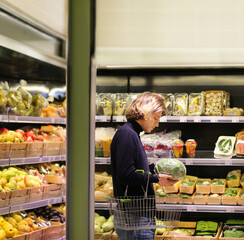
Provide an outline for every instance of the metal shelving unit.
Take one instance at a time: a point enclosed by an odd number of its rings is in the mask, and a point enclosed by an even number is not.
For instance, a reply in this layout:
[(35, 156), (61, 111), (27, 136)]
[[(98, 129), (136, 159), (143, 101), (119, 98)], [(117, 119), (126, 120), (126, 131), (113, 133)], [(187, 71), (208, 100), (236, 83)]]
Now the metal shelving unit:
[[(160, 118), (160, 122), (177, 123), (244, 123), (244, 116), (164, 116)], [(96, 122), (126, 122), (126, 120), (125, 116), (96, 116), (95, 118)]]
[[(56, 156), (43, 156), (39, 157), (23, 158), (15, 158), (8, 160), (8, 162), (10, 166), (15, 165), (31, 164), (35, 164), (47, 162), (64, 161), (66, 161), (66, 155), (58, 155)], [(0, 160), (0, 164), (2, 167), (2, 160)], [(6, 166), (5, 161), (3, 161), (4, 166)], [(5, 160), (4, 158), (3, 160)]]
[[(244, 159), (242, 158), (227, 159), (223, 158), (219, 159), (213, 158), (181, 158), (177, 159), (179, 160), (186, 165), (196, 165), (194, 166), (200, 165), (219, 166), (219, 165), (224, 166), (222, 165), (229, 166), (244, 166)], [(101, 164), (110, 165), (111, 162), (109, 158), (96, 157), (95, 159), (95, 163), (97, 164)], [(160, 158), (148, 158), (149, 164), (156, 162)]]
[[(171, 210), (173, 207), (173, 209), (177, 208), (182, 210), (184, 212), (208, 212), (231, 213), (244, 213), (244, 206), (239, 206), (219, 205), (191, 205), (171, 204), (156, 204), (156, 206), (159, 210), (161, 208)], [(95, 208), (101, 210), (108, 210), (110, 204), (106, 202), (96, 202), (95, 204)]]

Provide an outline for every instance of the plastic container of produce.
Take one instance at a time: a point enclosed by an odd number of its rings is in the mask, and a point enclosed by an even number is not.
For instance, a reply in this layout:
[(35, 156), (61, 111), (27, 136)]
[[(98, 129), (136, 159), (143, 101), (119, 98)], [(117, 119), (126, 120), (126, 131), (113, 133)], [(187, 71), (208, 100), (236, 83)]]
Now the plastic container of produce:
[(188, 115), (197, 116), (198, 116), (202, 115), (203, 111), (204, 101), (203, 94), (201, 93), (191, 93), (189, 96), (188, 113)]
[(205, 114), (207, 116), (222, 116), (223, 114), (223, 91), (206, 91), (205, 94)]
[(174, 96), (174, 95), (170, 93), (162, 93), (160, 94), (164, 99), (164, 103), (166, 110), (166, 115), (172, 115), (173, 113)]
[(226, 179), (213, 179), (211, 183), (211, 193), (218, 194), (223, 194), (225, 191), (226, 183)]
[(189, 158), (193, 158), (195, 157), (195, 153), (197, 144), (195, 140), (193, 139), (188, 139), (185, 144), (187, 155)]
[(111, 93), (101, 93), (98, 95), (97, 110), (98, 115), (105, 115), (107, 116), (112, 115), (113, 102), (112, 95)]
[(183, 116), (187, 115), (188, 105), (188, 94), (186, 93), (175, 93), (174, 96), (174, 106), (173, 115), (178, 116)]
[(205, 194), (209, 194), (211, 190), (211, 179), (201, 179), (199, 178), (196, 184), (196, 193)]
[(181, 158), (183, 155), (184, 142), (182, 140), (178, 139), (176, 140), (175, 140), (173, 144), (173, 148), (174, 156), (177, 158)]
[(233, 136), (220, 136), (217, 141), (216, 145), (215, 146), (214, 153), (216, 158), (221, 158), (223, 156), (230, 158), (233, 156), (233, 151), (235, 143), (235, 137)]
[(125, 111), (128, 105), (128, 101), (129, 95), (126, 93), (115, 93), (117, 94), (113, 94), (113, 115), (118, 116), (123, 116), (125, 113)]

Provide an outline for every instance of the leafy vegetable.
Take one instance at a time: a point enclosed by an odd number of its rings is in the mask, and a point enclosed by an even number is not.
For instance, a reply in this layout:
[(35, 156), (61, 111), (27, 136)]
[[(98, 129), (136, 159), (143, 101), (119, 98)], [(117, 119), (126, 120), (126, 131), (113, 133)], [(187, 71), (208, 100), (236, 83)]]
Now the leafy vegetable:
[(196, 230), (199, 231), (217, 231), (218, 225), (218, 223), (217, 222), (209, 221), (201, 221), (197, 222), (197, 225)]
[(244, 224), (244, 220), (238, 219), (230, 219), (226, 221), (226, 224), (233, 225), (240, 225), (238, 224), (243, 225)]
[(244, 231), (239, 231), (241, 230), (232, 229), (234, 230), (225, 230), (224, 233), (224, 237), (229, 238), (244, 238)]
[(213, 180), (215, 181), (211, 184), (214, 185), (225, 185), (223, 184), (225, 183), (220, 180)]
[(235, 197), (237, 195), (238, 191), (237, 190), (233, 188), (230, 188), (226, 190), (224, 194), (224, 196), (228, 196)]
[(176, 159), (162, 159), (157, 162), (155, 167), (158, 173), (164, 174), (171, 175), (174, 177), (172, 180), (179, 180), (185, 177), (186, 173), (186, 169), (184, 164), (178, 160)]
[(233, 175), (229, 177), (228, 176), (227, 181), (232, 180), (236, 180), (238, 177), (235, 175)]

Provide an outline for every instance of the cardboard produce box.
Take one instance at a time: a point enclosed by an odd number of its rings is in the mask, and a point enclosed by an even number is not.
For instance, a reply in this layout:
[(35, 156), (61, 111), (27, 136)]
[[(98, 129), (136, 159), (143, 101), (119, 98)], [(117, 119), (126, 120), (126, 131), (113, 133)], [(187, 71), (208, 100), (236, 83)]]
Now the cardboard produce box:
[(43, 239), (48, 240), (57, 239), (62, 237), (65, 236), (64, 233), (64, 226), (66, 225), (59, 222), (55, 222), (51, 221), (51, 226), (48, 227), (43, 229)]
[(178, 193), (180, 186), (180, 185), (183, 180), (184, 179), (182, 179), (178, 181), (172, 186), (165, 186), (163, 187), (166, 193)]
[(43, 151), (43, 156), (55, 156), (60, 154), (61, 142), (44, 142)]
[(27, 145), (29, 144), (25, 143), (12, 143), (10, 146), (10, 158), (22, 158), (26, 157), (27, 151)]
[(8, 238), (8, 240), (12, 240), (10, 239), (17, 240), (27, 240), (27, 238), (28, 234), (23, 232), (18, 231), (17, 236), (16, 236), (13, 238)]
[(104, 233), (95, 233), (94, 235), (94, 239), (97, 240), (99, 239), (108, 240), (112, 239), (112, 235), (113, 231), (111, 230), (110, 232)]
[(50, 198), (61, 197), (62, 195), (62, 186), (64, 185), (60, 184), (47, 184), (49, 185), (45, 185), (44, 188), (44, 197), (45, 199)]
[(43, 142), (30, 142), (32, 143), (27, 143), (27, 146), (26, 157), (38, 157), (42, 156), (43, 152)]
[(179, 204), (193, 204), (193, 197), (194, 196), (190, 195), (179, 193), (178, 198), (179, 196)]
[(0, 143), (0, 159), (9, 159), (10, 153), (10, 148), (11, 144), (7, 143)]
[(17, 190), (12, 190), (10, 193), (10, 202), (9, 200), (10, 205), (16, 205), (23, 204), (28, 202), (28, 189), (15, 189)]

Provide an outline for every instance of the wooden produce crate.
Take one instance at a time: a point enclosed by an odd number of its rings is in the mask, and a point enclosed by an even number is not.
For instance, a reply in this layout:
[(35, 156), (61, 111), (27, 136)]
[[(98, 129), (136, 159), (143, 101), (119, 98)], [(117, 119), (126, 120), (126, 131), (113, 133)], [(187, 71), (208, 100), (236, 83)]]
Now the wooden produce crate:
[(97, 240), (99, 239), (108, 240), (112, 239), (112, 235), (113, 231), (111, 230), (110, 232), (104, 233), (95, 233), (94, 235), (94, 239)]
[(12, 240), (10, 239), (17, 240), (27, 240), (27, 238), (28, 234), (23, 232), (18, 231), (17, 236), (16, 236), (13, 238), (8, 238), (8, 240)]
[(62, 195), (66, 195), (66, 188), (67, 190), (66, 185), (66, 181), (63, 181), (62, 186)]
[[(222, 194), (225, 192), (226, 184), (226, 179), (213, 179), (212, 183), (211, 184), (211, 193)], [(213, 185), (213, 182), (217, 180), (219, 180), (225, 184), (222, 185)]]
[(244, 172), (241, 177), (240, 183), (243, 189), (244, 187)]
[(27, 148), (26, 157), (38, 157), (42, 156), (43, 152), (43, 142), (34, 142), (30, 143), (27, 143)]
[(207, 204), (210, 205), (220, 205), (222, 202), (222, 195), (220, 195), (216, 197), (212, 197), (209, 195), (207, 195)]
[[(163, 240), (163, 235), (154, 235), (154, 240)], [(112, 239), (113, 240), (113, 236)], [(119, 238), (117, 239), (119, 240)]]
[(7, 143), (0, 143), (0, 159), (9, 159), (10, 153), (10, 148), (11, 144)]
[(28, 202), (33, 202), (41, 200), (44, 198), (44, 185), (36, 187), (28, 188), (28, 193), (29, 199), (28, 197)]
[[(236, 189), (238, 192), (236, 196), (235, 197), (229, 196), (224, 196), (223, 194), (222, 199), (222, 204), (225, 205), (237, 205), (238, 201), (238, 197), (241, 191), (241, 188), (236, 188)], [(225, 189), (228, 190), (228, 189), (229, 188)]]
[(7, 192), (0, 192), (0, 207), (5, 207), (9, 206), (10, 198), (11, 191)]
[(15, 189), (17, 190), (12, 190), (10, 193), (10, 202), (9, 200), (10, 205), (15, 205), (27, 203), (29, 198), (28, 193), (28, 189)]
[(207, 204), (207, 195), (205, 194), (200, 194), (200, 197), (199, 194), (195, 192), (193, 196), (193, 204), (200, 204), (202, 205)]
[(66, 153), (67, 144), (66, 141), (62, 141), (60, 145), (60, 150), (59, 155), (65, 155)]
[[(112, 238), (110, 239), (115, 240), (120, 240), (115, 230), (114, 232), (113, 230), (112, 234)], [(155, 238), (153, 239), (155, 240)]]
[[(189, 194), (193, 194), (193, 193), (195, 189), (196, 183), (198, 179), (198, 177), (192, 176), (187, 175), (183, 180), (180, 185), (180, 192), (183, 193)], [(182, 185), (186, 178), (190, 178), (188, 179), (193, 180), (195, 181), (192, 186), (186, 186)]]
[(43, 156), (52, 156), (59, 155), (60, 153), (61, 142), (45, 142), (43, 148)]
[(38, 229), (40, 230), (37, 230), (27, 234), (26, 240), (41, 240), (45, 239), (43, 237), (43, 229)]
[(244, 238), (228, 238), (224, 237), (223, 231), (222, 229), (220, 236), (219, 235), (219, 240), (239, 240)]
[(163, 187), (166, 193), (178, 193), (180, 186), (180, 185), (183, 180), (184, 179), (182, 179), (178, 181), (172, 186), (165, 186)]
[(172, 204), (178, 204), (179, 202), (179, 198), (178, 194), (169, 194), (165, 199), (165, 203)]
[(55, 222), (51, 221), (51, 226), (48, 227), (43, 229), (43, 239), (48, 240), (57, 239), (62, 237), (65, 236), (64, 231), (64, 226), (66, 225), (59, 222)]
[[(179, 236), (171, 235), (171, 231), (174, 229), (169, 229), (163, 237), (164, 240), (182, 240), (180, 239), (185, 240), (193, 239), (191, 238), (194, 236)], [(195, 230), (196, 229), (186, 229), (192, 232), (193, 235), (195, 231)]]
[(44, 199), (50, 198), (61, 197), (62, 195), (62, 184), (47, 184), (49, 185), (45, 185), (44, 188)]
[(193, 204), (193, 197), (194, 196), (190, 195), (179, 193), (178, 198), (179, 196), (179, 204)]
[[(211, 191), (211, 179), (198, 179), (196, 185), (196, 193), (205, 194), (209, 194)], [(199, 183), (200, 181), (205, 182), (209, 182), (209, 185), (198, 185), (198, 181)]]
[(192, 222), (184, 221), (180, 221), (178, 224), (178, 228), (185, 228), (189, 229), (187, 228), (191, 229), (191, 228), (195, 229), (196, 227), (197, 222)]
[(26, 157), (27, 151), (27, 145), (29, 144), (25, 143), (13, 143), (11, 144), (10, 145), (10, 158), (22, 158)]

